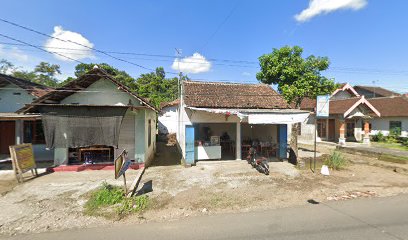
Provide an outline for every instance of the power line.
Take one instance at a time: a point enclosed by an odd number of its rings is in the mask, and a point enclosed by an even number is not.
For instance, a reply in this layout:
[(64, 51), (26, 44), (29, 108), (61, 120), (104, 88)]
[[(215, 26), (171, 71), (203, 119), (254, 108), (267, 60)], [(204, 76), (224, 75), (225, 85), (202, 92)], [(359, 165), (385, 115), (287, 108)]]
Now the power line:
[[(173, 60), (171, 59), (155, 59), (151, 58), (133, 57), (124, 57), (127, 59), (135, 59), (148, 61), (167, 62), (173, 62)], [(255, 66), (243, 65), (236, 64), (216, 63), (210, 63), (213, 65), (222, 66), (233, 67), (252, 68), (257, 69), (259, 68)], [(86, 56), (89, 54), (81, 53), (68, 52), (60, 51), (52, 51), (58, 53), (74, 55), (79, 56)], [(208, 63), (200, 61), (183, 61), (183, 63), (192, 63), (202, 65), (207, 65)], [(28, 51), (37, 51), (37, 49), (23, 49), (21, 50)], [(26, 45), (22, 44), (20, 45), (24, 46)], [(8, 48), (11, 49), (13, 48)]]
[[(106, 51), (104, 52), (115, 54), (127, 55), (146, 56), (153, 57), (170, 58), (174, 60), (175, 57), (171, 55), (157, 54), (138, 53), (134, 52), (113, 51)], [(208, 58), (206, 59), (210, 61), (223, 62), (239, 63), (248, 64), (258, 64), (260, 63), (256, 61), (242, 60), (223, 59), (215, 58)], [(89, 52), (89, 50), (77, 49), (73, 48), (57, 47), (46, 47), (52, 49), (65, 50), (69, 50), (81, 52)], [(0, 44), (5, 45), (20, 46), (24, 46), (24, 44), (13, 43), (5, 42), (0, 42)], [(188, 56), (182, 55), (178, 57), (183, 58), (187, 57)], [(43, 47), (39, 45), (35, 46), (41, 47)]]
[(40, 50), (48, 53), (55, 54), (68, 59), (79, 63), (84, 63), (78, 60), (64, 55), (56, 52), (50, 51), (47, 50), (36, 46), (25, 42), (17, 39), (0, 33), (0, 36), (26, 45)]
[(232, 15), (238, 6), (239, 5), (239, 1), (237, 1), (237, 2), (224, 19), (217, 27), (216, 29), (210, 36), (200, 49), (201, 49), (202, 52), (203, 50), (208, 44), (211, 40), (218, 32), (221, 28), (227, 21)]
[[(120, 58), (114, 56), (104, 51), (76, 42), (68, 39), (68, 40), (63, 39), (46, 34), (28, 27), (26, 27), (16, 23), (0, 18), (0, 21), (26, 30), (50, 38), (58, 40), (63, 42), (70, 43), (81, 46), (94, 51), (98, 52), (114, 59), (120, 61), (139, 67), (146, 70), (154, 71), (154, 69), (148, 68), (139, 64), (134, 63)], [(172, 74), (176, 74), (178, 73), (168, 72), (166, 73)]]

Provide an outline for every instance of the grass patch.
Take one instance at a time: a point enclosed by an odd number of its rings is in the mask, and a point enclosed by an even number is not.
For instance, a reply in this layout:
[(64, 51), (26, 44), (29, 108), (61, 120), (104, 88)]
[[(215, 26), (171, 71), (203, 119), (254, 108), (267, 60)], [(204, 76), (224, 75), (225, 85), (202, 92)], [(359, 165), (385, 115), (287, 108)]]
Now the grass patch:
[(381, 154), (378, 158), (378, 160), (389, 162), (403, 164), (408, 164), (408, 157), (396, 156), (385, 154)]
[(332, 169), (339, 170), (345, 167), (347, 163), (346, 159), (340, 151), (335, 150), (330, 154), (324, 162), (325, 165)]
[(129, 198), (126, 197), (122, 188), (108, 184), (105, 182), (103, 182), (101, 187), (94, 191), (89, 195), (89, 198), (84, 207), (84, 214), (92, 216), (101, 216), (110, 219), (120, 219), (127, 215), (145, 210), (147, 208), (149, 201), (148, 195), (136, 196)]
[(408, 151), (408, 146), (404, 146), (403, 144), (399, 143), (388, 143), (382, 142), (380, 143), (373, 143), (374, 146), (382, 147), (383, 148), (394, 149), (399, 150)]

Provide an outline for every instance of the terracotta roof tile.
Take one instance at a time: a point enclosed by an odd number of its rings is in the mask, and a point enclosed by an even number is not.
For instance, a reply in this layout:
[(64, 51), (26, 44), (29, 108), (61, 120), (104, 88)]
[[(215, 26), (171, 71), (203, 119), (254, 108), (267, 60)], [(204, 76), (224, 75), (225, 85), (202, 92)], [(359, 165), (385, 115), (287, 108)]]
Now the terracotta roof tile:
[(356, 98), (352, 98), (337, 100), (331, 100), (329, 104), (329, 114), (343, 114), (348, 110), (357, 102), (362, 98), (354, 97)]
[(360, 89), (374, 93), (375, 91), (376, 96), (379, 97), (386, 97), (395, 96), (399, 96), (401, 95), (397, 93), (381, 87), (369, 86), (363, 86), (359, 85), (354, 87), (357, 92), (359, 88)]
[(208, 82), (188, 81), (183, 82), (184, 90), (184, 101), (187, 106), (196, 107), (221, 108), (232, 108), (255, 109), (282, 109), (291, 108), (281, 95), (280, 95), (268, 85), (264, 84), (249, 84), (227, 83)]
[(176, 106), (180, 104), (180, 99), (176, 99), (176, 100), (169, 102), (162, 102), (160, 105), (160, 109), (164, 108), (165, 107), (172, 106)]
[(397, 96), (395, 97), (389, 97), (373, 98), (369, 99), (369, 102), (381, 113), (381, 117), (400, 117), (405, 116), (403, 117), (408, 117), (408, 98), (405, 96)]

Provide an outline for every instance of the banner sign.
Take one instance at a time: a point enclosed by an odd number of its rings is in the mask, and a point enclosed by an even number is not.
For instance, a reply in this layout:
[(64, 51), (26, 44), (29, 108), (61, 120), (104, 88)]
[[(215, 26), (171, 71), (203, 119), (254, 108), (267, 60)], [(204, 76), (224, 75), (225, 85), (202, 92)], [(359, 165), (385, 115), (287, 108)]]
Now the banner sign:
[(325, 118), (329, 117), (329, 105), (330, 95), (324, 95), (322, 96), (317, 96), (316, 113), (316, 117), (321, 118)]
[(33, 150), (32, 148), (32, 144), (19, 144), (21, 145), (17, 145), (9, 146), (10, 154), (11, 155), (13, 168), (18, 182), (22, 181), (23, 179), (22, 174), (26, 172), (31, 170), (34, 176), (34, 169), (37, 176), (36, 164), (34, 158)]

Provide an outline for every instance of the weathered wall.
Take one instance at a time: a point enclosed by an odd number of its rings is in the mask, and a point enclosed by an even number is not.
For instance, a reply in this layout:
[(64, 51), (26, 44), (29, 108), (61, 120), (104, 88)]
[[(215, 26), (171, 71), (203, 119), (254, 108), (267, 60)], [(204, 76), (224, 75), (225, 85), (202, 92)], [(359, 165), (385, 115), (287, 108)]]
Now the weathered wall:
[(28, 93), (28, 92), (13, 84), (10, 84), (5, 86), (5, 87), (0, 89), (0, 112), (14, 112), (25, 106), (25, 104), (28, 104), (35, 100), (36, 98)]
[(159, 120), (158, 126), (159, 135), (160, 134), (176, 133), (178, 128), (178, 106), (170, 106), (162, 109), (158, 117), (158, 122)]
[(86, 87), (86, 92), (81, 92), (75, 93), (62, 100), (60, 104), (78, 104), (101, 105), (128, 105), (129, 101), (133, 104), (131, 105), (140, 106), (140, 102), (129, 94), (118, 89), (116, 85), (109, 80), (102, 79), (92, 84), (87, 88)]
[(118, 156), (125, 149), (128, 153), (128, 157), (133, 160), (135, 156), (135, 114), (130, 110), (129, 109), (123, 119), (120, 131), (119, 139), (118, 144), (118, 149), (115, 149), (115, 156)]

